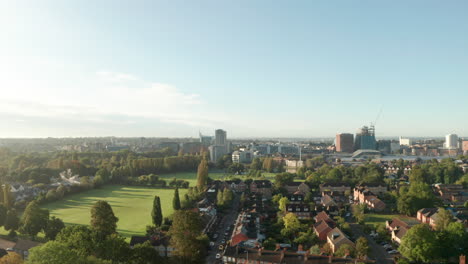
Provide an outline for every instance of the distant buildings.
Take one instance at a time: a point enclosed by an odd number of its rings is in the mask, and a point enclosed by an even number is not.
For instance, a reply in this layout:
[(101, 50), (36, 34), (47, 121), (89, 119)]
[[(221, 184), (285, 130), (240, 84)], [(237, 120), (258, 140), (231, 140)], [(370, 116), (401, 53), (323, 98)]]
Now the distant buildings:
[(235, 163), (249, 163), (257, 156), (255, 152), (250, 150), (242, 149), (235, 151), (232, 154), (232, 161)]
[(462, 150), (464, 154), (468, 154), (468, 140), (464, 140), (463, 142), (462, 140)]
[(444, 146), (447, 149), (458, 149), (458, 136), (455, 134), (450, 134), (446, 135), (446, 140)]
[(355, 149), (355, 150), (366, 149), (376, 150), (375, 127), (373, 126), (368, 127), (364, 125), (356, 135), (356, 138), (354, 143)]
[(218, 161), (221, 157), (229, 153), (229, 144), (227, 140), (227, 132), (221, 129), (217, 129), (216, 131), (215, 129), (215, 136), (214, 145), (213, 145), (209, 147), (210, 155), (210, 159), (213, 163), (214, 162)]
[(353, 134), (345, 133), (341, 133), (336, 135), (336, 151), (339, 152), (346, 152), (351, 153), (353, 152), (354, 138)]
[(412, 141), (412, 140), (408, 138), (404, 138), (400, 136), (399, 141), (401, 146), (411, 146), (413, 142)]
[(205, 136), (200, 133), (199, 132), (200, 142), (201, 144), (206, 147), (210, 146), (212, 143), (213, 137), (211, 136)]

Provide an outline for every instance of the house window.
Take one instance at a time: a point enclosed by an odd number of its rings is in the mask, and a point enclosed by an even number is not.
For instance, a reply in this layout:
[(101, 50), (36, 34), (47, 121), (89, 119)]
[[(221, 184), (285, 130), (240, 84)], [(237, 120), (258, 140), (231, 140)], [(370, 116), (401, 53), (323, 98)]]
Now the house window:
[(289, 206), (288, 211), (291, 211), (289, 212), (293, 211), (291, 207), (290, 208)]

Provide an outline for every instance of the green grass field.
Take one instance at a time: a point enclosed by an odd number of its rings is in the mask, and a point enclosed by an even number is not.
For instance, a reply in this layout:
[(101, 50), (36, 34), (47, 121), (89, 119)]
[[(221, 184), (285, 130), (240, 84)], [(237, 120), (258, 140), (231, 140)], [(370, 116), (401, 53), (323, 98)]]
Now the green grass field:
[[(155, 195), (160, 195), (163, 213), (163, 217), (169, 216), (173, 213), (172, 202), (174, 189), (159, 189), (144, 187), (134, 187), (115, 185), (108, 185), (99, 189), (95, 189), (88, 191), (68, 196), (64, 200), (50, 203), (42, 207), (49, 209), (51, 215), (61, 218), (67, 225), (74, 224), (89, 225), (90, 221), (90, 210), (93, 204), (98, 200), (105, 200), (111, 205), (115, 215), (120, 219), (117, 224), (118, 232), (125, 237), (128, 238), (134, 235), (144, 235), (146, 226), (151, 224), (151, 214), (153, 199)], [(179, 193), (181, 198), (188, 190), (180, 188)]]
[[(159, 175), (159, 177), (164, 179), (169, 180), (175, 177), (175, 178), (189, 181), (191, 187), (195, 186), (196, 185), (196, 181), (197, 173), (195, 172), (180, 172), (182, 173), (177, 173), (163, 174)], [(230, 177), (241, 178), (241, 179), (246, 175), (235, 175), (227, 173), (219, 172), (209, 172), (209, 176), (210, 178), (215, 180), (220, 179), (224, 179)], [(276, 174), (274, 173), (263, 173), (263, 176), (267, 179), (273, 180)]]
[(403, 221), (409, 224), (413, 224), (417, 223), (417, 219), (413, 218), (407, 216), (395, 214), (365, 214), (365, 223), (368, 224), (376, 226), (376, 225), (380, 224), (384, 224), (385, 225), (386, 220), (391, 220), (394, 218), (398, 218)]

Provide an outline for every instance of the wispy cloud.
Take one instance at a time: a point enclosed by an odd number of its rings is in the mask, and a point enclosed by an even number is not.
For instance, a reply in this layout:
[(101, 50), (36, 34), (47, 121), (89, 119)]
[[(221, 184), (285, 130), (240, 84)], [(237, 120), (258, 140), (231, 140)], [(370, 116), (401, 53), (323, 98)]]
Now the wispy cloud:
[[(135, 75), (110, 71), (99, 71), (93, 76), (83, 77), (87, 80), (79, 80), (80, 87), (75, 84), (71, 85), (72, 81), (64, 83), (66, 88), (60, 88), (58, 83), (51, 87), (47, 87), (48, 82), (17, 82), (18, 78), (8, 81), (9, 85), (17, 88), (10, 90), (0, 101), (0, 113), (14, 116), (25, 117), (24, 121), (35, 117), (61, 120), (65, 119), (86, 122), (108, 124), (131, 124), (137, 120), (144, 119), (149, 122), (153, 121), (196, 127), (214, 127), (226, 118), (219, 113), (209, 111), (207, 106), (199, 94), (184, 92), (173, 85), (143, 80)], [(119, 117), (117, 122), (115, 117)]]

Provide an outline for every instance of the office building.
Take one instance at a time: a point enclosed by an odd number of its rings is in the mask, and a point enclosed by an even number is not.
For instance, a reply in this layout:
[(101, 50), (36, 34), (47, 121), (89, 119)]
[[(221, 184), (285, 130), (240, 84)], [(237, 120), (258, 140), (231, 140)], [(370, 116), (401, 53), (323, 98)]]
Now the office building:
[(356, 135), (355, 146), (355, 150), (365, 149), (368, 150), (376, 150), (375, 130), (374, 126), (366, 127), (368, 126), (363, 126), (358, 132)]
[(225, 131), (221, 129), (217, 129), (216, 131), (215, 129), (215, 141), (214, 145), (221, 146), (227, 146), (227, 135), (226, 131)]
[(402, 146), (411, 146), (412, 144), (412, 140), (408, 138), (406, 138), (400, 137), (399, 139), (401, 147)]
[(445, 147), (447, 149), (457, 149), (458, 147), (458, 136), (455, 134), (449, 134), (446, 136)]
[(353, 134), (345, 133), (341, 133), (336, 135), (336, 151), (339, 152), (346, 152), (350, 153), (353, 152), (354, 136)]
[(205, 136), (200, 133), (199, 132), (200, 142), (203, 146), (207, 147), (212, 144), (213, 137), (211, 136)]

